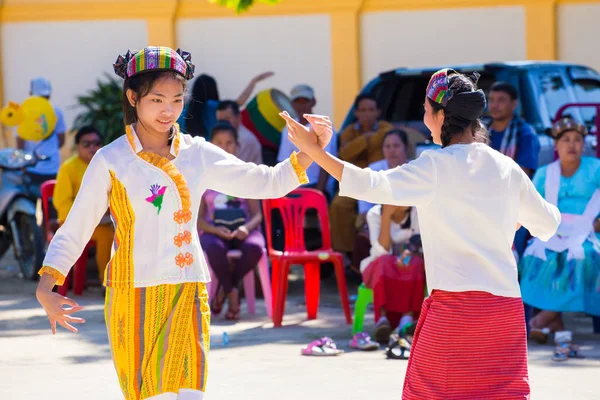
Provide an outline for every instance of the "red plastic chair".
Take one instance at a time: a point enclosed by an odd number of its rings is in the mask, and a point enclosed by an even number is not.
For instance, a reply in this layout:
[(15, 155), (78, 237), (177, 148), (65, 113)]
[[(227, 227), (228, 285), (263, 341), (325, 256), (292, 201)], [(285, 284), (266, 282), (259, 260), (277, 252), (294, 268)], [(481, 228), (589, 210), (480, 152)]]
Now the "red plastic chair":
[[(324, 262), (330, 262), (334, 264), (338, 288), (347, 323), (352, 323), (345, 277), (342, 254), (332, 250), (329, 221), (326, 198), (319, 190), (300, 188), (282, 198), (263, 201), (268, 253), (272, 263), (273, 317), (274, 327), (281, 327), (287, 294), (289, 269), (292, 264), (303, 264), (305, 272), (305, 291), (308, 319), (317, 319), (320, 290), (320, 264)], [(304, 233), (304, 223), (306, 211), (310, 208), (316, 209), (319, 217), (322, 236), (322, 249), (307, 251), (305, 246)], [(271, 233), (272, 226), (271, 211), (278, 208), (282, 216), (285, 235), (284, 252), (273, 249)]]
[(54, 235), (54, 233), (50, 227), (49, 210), (49, 203), (50, 199), (53, 195), (56, 180), (49, 180), (42, 183), (40, 188), (41, 194), (42, 205), (43, 215), (46, 233), (46, 239), (48, 243), (49, 243)]
[[(70, 282), (73, 277), (73, 293), (76, 295), (81, 295), (84, 289), (86, 280), (86, 273), (88, 254), (88, 249), (96, 243), (90, 241), (84, 249), (80, 257), (76, 262), (74, 267), (68, 274), (63, 285), (57, 289), (57, 293), (66, 297)], [(48, 243), (52, 240), (54, 233), (50, 228), (49, 207), (49, 203), (50, 199), (53, 195), (56, 180), (50, 180), (43, 183), (40, 188), (41, 193), (43, 214), (46, 232), (46, 236)]]

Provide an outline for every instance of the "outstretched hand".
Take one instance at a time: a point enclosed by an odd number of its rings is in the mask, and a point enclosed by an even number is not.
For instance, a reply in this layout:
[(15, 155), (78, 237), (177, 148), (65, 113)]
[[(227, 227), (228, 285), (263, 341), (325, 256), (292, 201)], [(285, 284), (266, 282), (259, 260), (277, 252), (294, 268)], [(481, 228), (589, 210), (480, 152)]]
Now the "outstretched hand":
[(325, 149), (331, 140), (333, 135), (333, 127), (330, 118), (327, 116), (312, 114), (304, 114), (304, 116), (311, 126), (311, 131), (317, 136), (317, 140), (319, 145), (322, 149)]
[[(72, 332), (79, 332), (72, 324), (80, 324), (85, 322), (85, 319), (70, 316), (76, 312), (83, 310), (83, 307), (79, 306), (76, 302), (71, 299), (62, 296), (49, 290), (44, 290), (38, 289), (36, 293), (37, 298), (47, 314), (52, 331), (53, 334), (56, 334), (56, 327), (57, 323), (66, 329)], [(71, 307), (69, 308), (62, 308), (66, 305)]]
[(284, 111), (279, 114), (283, 119), (285, 119), (288, 130), (288, 137), (293, 144), (301, 151), (307, 153), (307, 154), (315, 149), (315, 147), (319, 146), (318, 139), (315, 131), (306, 127), (298, 122), (287, 113), (287, 111)]

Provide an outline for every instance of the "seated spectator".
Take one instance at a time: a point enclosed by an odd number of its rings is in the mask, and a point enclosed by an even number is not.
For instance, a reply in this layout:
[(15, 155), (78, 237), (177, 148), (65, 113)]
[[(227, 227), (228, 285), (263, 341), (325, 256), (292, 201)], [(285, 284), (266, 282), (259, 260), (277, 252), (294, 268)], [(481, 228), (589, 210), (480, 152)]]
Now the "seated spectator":
[(425, 282), (425, 272), (416, 209), (412, 207), (403, 207), (384, 205), (376, 205), (367, 212), (367, 221), (371, 245), (370, 256), (361, 261), (360, 267), (365, 286), (372, 289), (374, 293), (374, 305), (376, 324), (373, 338), (380, 343), (388, 341), (393, 327), (398, 326), (399, 335), (413, 334), (415, 326), (414, 315), (419, 313), (424, 300)]
[(516, 111), (518, 104), (518, 91), (513, 85), (503, 82), (496, 82), (490, 87), (488, 99), (488, 106), (491, 118), (485, 120), (485, 124), (490, 134), (490, 146), (495, 149), (515, 160), (531, 178), (538, 167), (538, 161), (540, 146), (537, 134), (532, 127), (516, 115)]
[[(383, 140), (382, 148), (384, 159), (375, 162), (369, 165), (369, 168), (376, 171), (393, 169), (407, 162), (407, 153), (408, 141), (406, 133), (402, 130), (398, 129), (394, 129), (386, 133)], [(349, 273), (349, 279), (358, 284), (361, 282), (359, 267), (361, 261), (368, 256), (371, 247), (366, 220), (367, 212), (375, 205), (364, 201), (358, 201), (358, 216), (356, 220), (356, 226), (357, 232), (352, 254), (352, 262)]]
[[(262, 219), (260, 205), (258, 200), (236, 198), (208, 189), (202, 197), (199, 213), (198, 228), (201, 232), (200, 240), (213, 273), (217, 276), (219, 283), (217, 294), (210, 302), (213, 315), (218, 315), (227, 299), (229, 308), (224, 318), (230, 320), (240, 320), (240, 304), (238, 288), (239, 283), (245, 275), (253, 270), (262, 256), (265, 245), (265, 240), (259, 229)], [(230, 154), (236, 154), (238, 146), (237, 130), (230, 124), (224, 121), (219, 121), (214, 126), (211, 133), (211, 142)], [(241, 258), (234, 260), (233, 268), (227, 256), (227, 252), (234, 249), (241, 251)]]
[[(354, 105), (354, 112), (357, 122), (345, 128), (339, 137), (340, 142), (339, 157), (343, 160), (351, 163), (359, 167), (364, 168), (373, 163), (384, 159), (382, 145), (385, 134), (394, 128), (390, 123), (383, 121), (378, 121), (381, 112), (374, 97), (367, 95), (359, 95), (356, 99)], [(355, 235), (355, 222), (357, 215), (357, 200), (346, 197), (337, 196), (333, 199), (330, 209), (330, 216), (332, 235), (332, 247), (337, 251), (342, 252), (349, 256), (353, 250)]]
[[(66, 219), (78, 193), (86, 170), (93, 156), (102, 146), (102, 136), (96, 128), (90, 126), (86, 126), (79, 129), (75, 136), (76, 154), (65, 161), (59, 168), (53, 195), (53, 205), (57, 211), (59, 224), (63, 223)], [(114, 235), (114, 228), (108, 211), (96, 228), (91, 238), (96, 244), (96, 260), (100, 281), (104, 283), (105, 268), (110, 261)]]
[(519, 265), (521, 291), (524, 302), (542, 311), (530, 320), (530, 335), (540, 343), (546, 343), (549, 333), (554, 332), (555, 350), (553, 359), (561, 361), (577, 355), (577, 347), (571, 343), (573, 333), (565, 329), (560, 312), (583, 312), (595, 316), (600, 316), (600, 159), (582, 156), (587, 128), (566, 117), (554, 124), (552, 131), (559, 159), (537, 171), (533, 179), (534, 185), (545, 199), (559, 208), (562, 218), (557, 234), (546, 243), (534, 238), (525, 251)]
[(236, 155), (238, 158), (246, 162), (250, 162), (258, 165), (263, 163), (261, 145), (259, 141), (253, 133), (241, 123), (240, 112), (239, 106), (235, 101), (229, 100), (224, 100), (217, 105), (216, 116), (217, 120), (229, 122), (238, 132), (238, 151)]

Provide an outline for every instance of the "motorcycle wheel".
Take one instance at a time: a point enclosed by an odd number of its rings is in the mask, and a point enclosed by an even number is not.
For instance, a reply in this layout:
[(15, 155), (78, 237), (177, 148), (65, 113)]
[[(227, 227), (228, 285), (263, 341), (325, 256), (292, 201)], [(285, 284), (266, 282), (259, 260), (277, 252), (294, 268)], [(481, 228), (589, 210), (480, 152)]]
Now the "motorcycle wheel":
[[(17, 214), (16, 217), (17, 232), (12, 231), (15, 251), (15, 255), (24, 278), (30, 280), (38, 280), (38, 273), (42, 266), (44, 255), (41, 231), (37, 223), (35, 216), (24, 214)], [(17, 249), (17, 242), (15, 239), (17, 235), (21, 248)]]

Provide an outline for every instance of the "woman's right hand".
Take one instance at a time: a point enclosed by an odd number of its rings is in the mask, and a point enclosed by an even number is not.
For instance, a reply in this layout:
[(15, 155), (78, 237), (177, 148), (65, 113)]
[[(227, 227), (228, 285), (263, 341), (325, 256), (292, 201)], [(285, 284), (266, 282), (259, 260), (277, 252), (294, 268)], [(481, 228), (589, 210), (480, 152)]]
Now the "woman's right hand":
[[(53, 292), (51, 288), (43, 287), (42, 282), (41, 281), (36, 292), (37, 299), (44, 309), (48, 317), (53, 334), (56, 334), (56, 325), (57, 323), (70, 331), (77, 333), (78, 331), (72, 324), (85, 322), (85, 319), (70, 316), (76, 312), (83, 310), (83, 307), (80, 306), (73, 300)], [(66, 305), (71, 307), (69, 308), (62, 308)]]
[(233, 236), (231, 231), (225, 227), (221, 226), (216, 226), (213, 233), (217, 236), (225, 240), (231, 240)]

